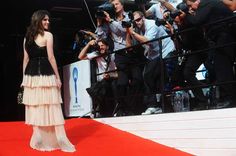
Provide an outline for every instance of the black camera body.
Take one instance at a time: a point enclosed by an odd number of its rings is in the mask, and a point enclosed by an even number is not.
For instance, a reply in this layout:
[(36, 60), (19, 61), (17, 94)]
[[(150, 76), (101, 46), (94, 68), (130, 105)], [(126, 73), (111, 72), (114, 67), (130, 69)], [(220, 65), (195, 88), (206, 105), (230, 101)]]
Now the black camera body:
[(132, 21), (122, 21), (122, 27), (125, 28), (130, 28), (132, 25)]
[(162, 25), (166, 25), (167, 23), (167, 22), (172, 25), (174, 23), (174, 19), (177, 15), (177, 13), (175, 12), (170, 12), (170, 14), (165, 18), (167, 19), (162, 19), (158, 18), (156, 19), (155, 24), (158, 26)]
[(175, 7), (178, 9), (171, 12), (170, 13), (170, 17), (174, 19), (175, 18), (177, 18), (175, 17), (181, 15), (181, 11), (185, 13), (186, 15), (188, 13), (189, 9), (187, 5), (185, 5), (187, 4), (182, 2), (180, 3)]
[(122, 27), (125, 28), (130, 28), (134, 22), (133, 19), (134, 19), (133, 14), (130, 10), (128, 13), (129, 20), (127, 21), (122, 21)]
[(183, 2), (179, 3), (176, 7), (177, 9), (182, 11), (187, 14), (189, 10), (189, 9), (186, 3)]
[(157, 18), (155, 22), (155, 23), (157, 26), (166, 25), (167, 23), (168, 22), (164, 19)]
[(166, 25), (167, 20), (169, 24), (170, 23), (172, 25), (174, 21), (174, 20), (177, 16), (181, 15), (182, 11), (183, 12), (187, 14), (189, 10), (188, 6), (186, 5), (187, 4), (182, 2), (180, 3), (176, 6), (177, 9), (173, 11), (172, 10), (168, 16), (167, 16), (166, 20), (162, 19), (156, 19), (156, 25), (158, 26), (162, 25)]
[[(95, 44), (91, 46), (90, 47), (90, 51), (91, 51), (95, 52), (100, 53), (99, 50), (100, 52), (100, 48), (96, 40), (95, 43)], [(90, 41), (93, 40), (92, 38)]]
[(96, 18), (104, 18), (106, 17), (104, 13), (105, 10), (110, 16), (112, 19), (115, 15), (115, 9), (113, 4), (109, 2), (107, 2), (95, 8), (97, 9), (95, 15)]
[(179, 10), (173, 10), (175, 11), (171, 11), (169, 15), (170, 17), (170, 18), (174, 19), (178, 16), (181, 15), (181, 11)]

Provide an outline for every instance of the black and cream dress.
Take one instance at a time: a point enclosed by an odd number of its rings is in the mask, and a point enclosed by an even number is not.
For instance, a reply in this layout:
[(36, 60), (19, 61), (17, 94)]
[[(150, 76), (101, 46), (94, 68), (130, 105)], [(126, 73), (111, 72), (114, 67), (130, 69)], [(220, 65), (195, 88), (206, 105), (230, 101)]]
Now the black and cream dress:
[(33, 126), (33, 133), (30, 144), (32, 148), (44, 151), (50, 151), (56, 149), (61, 149), (64, 151), (68, 151), (70, 152), (75, 150), (74, 147), (67, 138), (64, 129), (64, 119), (61, 106), (62, 101), (60, 89), (58, 87), (56, 81), (56, 76), (48, 59), (46, 46), (41, 47), (37, 45), (38, 44), (34, 41), (25, 47), (29, 57), (29, 61), (25, 69), (22, 85), (24, 87), (23, 102), (25, 106), (25, 123)]

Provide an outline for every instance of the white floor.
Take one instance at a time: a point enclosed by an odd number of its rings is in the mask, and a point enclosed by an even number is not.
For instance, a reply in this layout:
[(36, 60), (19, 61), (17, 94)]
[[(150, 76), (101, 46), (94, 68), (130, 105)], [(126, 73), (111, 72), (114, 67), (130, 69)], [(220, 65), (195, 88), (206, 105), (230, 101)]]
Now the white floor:
[(179, 149), (198, 156), (236, 156), (236, 108), (231, 108), (229, 109), (208, 110), (202, 111), (183, 112), (177, 113), (170, 113), (150, 115), (140, 116), (115, 117), (111, 118), (99, 118), (95, 119), (95, 120), (112, 126), (121, 130), (123, 130), (150, 140)]

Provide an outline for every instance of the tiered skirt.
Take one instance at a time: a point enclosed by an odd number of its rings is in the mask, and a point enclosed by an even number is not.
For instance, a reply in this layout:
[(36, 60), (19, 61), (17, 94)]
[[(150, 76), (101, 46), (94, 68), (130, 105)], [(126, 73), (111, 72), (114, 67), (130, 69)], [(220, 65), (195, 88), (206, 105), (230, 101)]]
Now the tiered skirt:
[(62, 101), (60, 89), (57, 86), (56, 79), (55, 75), (47, 75), (43, 76), (43, 75), (38, 76), (24, 75), (22, 85), (24, 87), (23, 102), (22, 102), (25, 106), (25, 123), (33, 126), (33, 133), (30, 142), (30, 146), (34, 149), (42, 151), (50, 151), (54, 150), (59, 149), (66, 152), (74, 152), (75, 150), (74, 146), (70, 142), (66, 135), (64, 127), (64, 123), (65, 123), (62, 111), (61, 105)]
[(62, 101), (60, 90), (57, 86), (56, 82), (56, 78), (55, 75), (45, 76), (33, 76), (25, 75), (23, 79), (22, 87), (24, 85), (23, 103), (26, 107), (25, 114), (25, 120), (26, 124), (41, 126), (45, 126), (58, 125), (64, 124), (64, 119), (63, 117), (61, 105)]

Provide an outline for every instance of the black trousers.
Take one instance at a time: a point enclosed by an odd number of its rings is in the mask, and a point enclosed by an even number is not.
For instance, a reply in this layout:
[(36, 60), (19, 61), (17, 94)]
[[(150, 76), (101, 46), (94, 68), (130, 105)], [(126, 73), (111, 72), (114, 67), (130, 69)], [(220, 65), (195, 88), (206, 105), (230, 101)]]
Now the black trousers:
[[(216, 77), (216, 82), (223, 82), (232, 81), (234, 80), (233, 63), (235, 59), (235, 52), (236, 54), (235, 46), (227, 46), (225, 47), (216, 49), (214, 57), (214, 66)], [(233, 42), (235, 42), (234, 36), (227, 32), (221, 32), (221, 33), (217, 35), (217, 37), (213, 40), (215, 43), (215, 45), (222, 45), (227, 44)], [(231, 84), (226, 84), (228, 85), (222, 85), (220, 86), (220, 90), (221, 98), (226, 99), (233, 99), (235, 95), (235, 85)]]
[[(145, 65), (143, 73), (144, 83), (145, 90), (144, 103), (147, 108), (152, 107), (157, 107), (158, 105), (156, 97), (156, 93), (159, 92), (160, 92), (161, 78), (161, 64), (160, 58), (157, 58), (153, 60), (149, 60)], [(166, 69), (164, 66), (164, 73), (166, 73)]]
[(99, 112), (101, 117), (109, 117), (113, 116), (113, 111), (115, 107), (115, 100), (116, 86), (117, 79), (115, 78), (108, 78), (110, 79), (102, 80), (106, 82), (104, 86), (105, 92), (105, 96), (93, 97), (93, 104), (94, 102), (93, 109), (97, 112)]
[(142, 67), (139, 65), (142, 60), (142, 59), (137, 52), (131, 51), (133, 52), (123, 53), (122, 55), (116, 54), (115, 57), (115, 62), (118, 69), (117, 89), (115, 90), (117, 91), (115, 95), (117, 100), (118, 105), (118, 109), (116, 110), (121, 110), (125, 112), (125, 113), (138, 114), (139, 109), (138, 109), (142, 102), (142, 98), (141, 95), (143, 83), (142, 71)]
[[(201, 64), (204, 64), (207, 58), (207, 53), (198, 53), (200, 54), (196, 54), (190, 55), (188, 56), (186, 62), (185, 61), (184, 72), (183, 70), (184, 77), (187, 82), (188, 85), (190, 86), (194, 86), (203, 85), (203, 82), (199, 81), (196, 77), (196, 72), (198, 68), (199, 68)], [(202, 88), (194, 88), (196, 89), (192, 89), (193, 95), (194, 93), (195, 99), (199, 102), (207, 102), (207, 97), (205, 97), (203, 93)]]

